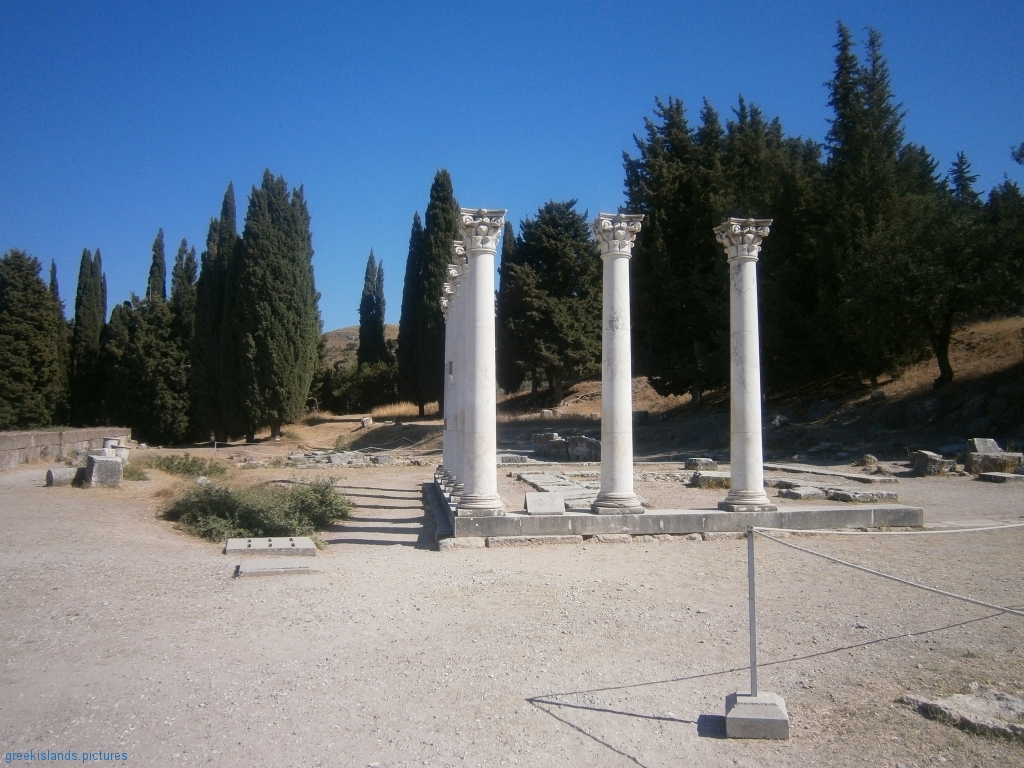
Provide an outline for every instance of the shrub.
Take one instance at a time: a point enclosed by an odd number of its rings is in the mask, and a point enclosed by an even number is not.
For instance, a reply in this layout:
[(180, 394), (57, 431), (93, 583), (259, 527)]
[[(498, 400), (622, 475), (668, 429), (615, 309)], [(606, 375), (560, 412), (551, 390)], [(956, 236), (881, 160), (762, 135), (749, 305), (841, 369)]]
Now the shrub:
[(131, 463), (123, 468), (123, 479), (130, 481), (144, 481), (150, 479), (142, 466), (141, 468), (138, 463)]
[(146, 456), (138, 462), (144, 467), (149, 467), (161, 470), (168, 473), (194, 478), (199, 476), (216, 477), (223, 476), (226, 472), (224, 465), (219, 463), (214, 460), (193, 456), (186, 452), (182, 455), (154, 456)]
[(213, 484), (191, 488), (176, 498), (165, 513), (167, 519), (177, 521), (184, 530), (210, 540), (221, 540), (232, 537), (249, 538), (288, 536), (315, 536), (316, 531), (348, 517), (352, 507), (351, 502), (336, 492), (334, 480), (328, 478), (296, 485), (288, 489), (267, 486), (235, 490)]

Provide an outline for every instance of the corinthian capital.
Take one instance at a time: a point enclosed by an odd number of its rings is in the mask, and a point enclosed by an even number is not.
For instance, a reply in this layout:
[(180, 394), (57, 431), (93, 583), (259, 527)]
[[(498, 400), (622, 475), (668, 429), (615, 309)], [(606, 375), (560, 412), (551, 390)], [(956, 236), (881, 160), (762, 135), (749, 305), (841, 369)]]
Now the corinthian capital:
[(590, 225), (599, 246), (602, 258), (613, 255), (625, 255), (628, 259), (631, 255), (631, 250), (637, 234), (641, 229), (641, 223), (644, 217), (642, 214), (616, 214), (600, 213)]
[(455, 266), (466, 262), (466, 251), (464, 242), (461, 240), (453, 240), (451, 250), (451, 263)]
[(471, 253), (483, 251), (492, 253), (496, 252), (498, 238), (503, 228), (505, 209), (473, 209), (461, 208), (460, 227), (467, 250)]
[(756, 261), (758, 257), (762, 239), (770, 234), (771, 219), (749, 219), (730, 218), (714, 229), (717, 241), (723, 245), (729, 261), (744, 260), (751, 260)]

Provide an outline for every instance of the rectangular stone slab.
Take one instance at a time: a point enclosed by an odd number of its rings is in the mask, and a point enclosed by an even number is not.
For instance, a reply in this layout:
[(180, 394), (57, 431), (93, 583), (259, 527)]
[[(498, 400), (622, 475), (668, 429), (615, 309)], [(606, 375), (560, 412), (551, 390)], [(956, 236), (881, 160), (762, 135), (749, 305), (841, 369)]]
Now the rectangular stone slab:
[(1019, 475), (1014, 473), (996, 472), (983, 472), (978, 475), (979, 480), (998, 483), (1003, 483), (1024, 482), (1024, 475)]
[(561, 493), (545, 492), (529, 492), (525, 494), (524, 507), (528, 515), (560, 515), (565, 513), (565, 499)]
[(268, 538), (236, 538), (228, 539), (223, 552), (228, 555), (295, 556), (313, 556), (317, 554), (315, 545), (309, 537), (272, 537)]
[(771, 463), (765, 463), (763, 466), (765, 471), (775, 471), (795, 473), (813, 474), (828, 477), (837, 477), (869, 484), (889, 484), (898, 483), (898, 478), (880, 475), (871, 475), (838, 471), (809, 465), (795, 465)]
[(263, 559), (253, 560), (246, 560), (238, 563), (235, 567), (233, 575), (237, 578), (244, 577), (317, 573), (319, 569), (313, 569), (310, 565), (293, 562), (280, 561), (275, 558), (268, 560)]
[(1002, 450), (996, 441), (990, 438), (970, 438), (968, 441), (968, 451), (973, 452), (986, 454), (1001, 453)]

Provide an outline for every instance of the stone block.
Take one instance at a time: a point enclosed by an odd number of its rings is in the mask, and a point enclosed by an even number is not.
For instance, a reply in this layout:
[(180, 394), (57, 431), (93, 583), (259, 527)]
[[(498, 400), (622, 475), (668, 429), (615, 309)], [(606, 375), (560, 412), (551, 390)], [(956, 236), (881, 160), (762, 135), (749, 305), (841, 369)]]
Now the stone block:
[(692, 480), (692, 484), (696, 487), (701, 488), (707, 488), (726, 489), (730, 488), (731, 480), (729, 473), (708, 471), (703, 471), (694, 473)]
[(718, 471), (718, 466), (717, 462), (710, 458), (703, 457), (687, 458), (685, 464), (685, 469), (697, 471)]
[(1007, 452), (991, 453), (968, 452), (965, 459), (965, 467), (967, 471), (973, 474), (992, 472), (999, 472), (1012, 473), (1021, 464), (1024, 457), (1021, 453), (1011, 453)]
[(368, 458), (371, 464), (377, 466), (390, 466), (395, 465), (396, 461), (394, 456), (385, 453), (372, 455)]
[(568, 443), (565, 439), (559, 438), (548, 443), (548, 452), (549, 457), (558, 461), (569, 461)]
[(123, 466), (121, 460), (115, 456), (94, 456), (90, 455), (87, 459), (86, 474), (86, 482), (91, 486), (120, 487), (123, 475)]
[(1024, 474), (997, 472), (984, 472), (978, 474), (978, 479), (989, 482), (1001, 483), (1024, 482)]
[(596, 534), (588, 539), (589, 542), (603, 544), (631, 544), (633, 537), (629, 534)]
[(503, 454), (499, 456), (499, 463), (504, 464), (522, 464), (527, 463), (527, 459), (525, 456), (513, 454)]
[(769, 692), (759, 692), (758, 696), (736, 693), (730, 694), (726, 699), (726, 737), (731, 738), (789, 740), (789, 718), (784, 699), (776, 694)]
[(106, 457), (110, 458), (113, 457), (117, 457), (116, 451), (112, 448), (100, 448), (96, 449), (89, 449), (86, 456)]
[(970, 438), (968, 441), (968, 451), (976, 453), (991, 454), (1002, 453), (1003, 451), (995, 440), (990, 438)]
[(781, 498), (800, 500), (822, 500), (826, 498), (826, 492), (820, 488), (805, 486), (795, 486), (797, 487), (786, 488), (779, 491), (778, 496)]
[(234, 574), (235, 578), (247, 577), (304, 574), (314, 573), (314, 569), (307, 564), (289, 563), (274, 561), (257, 560), (241, 562), (235, 566)]
[(360, 419), (360, 421), (362, 428), (367, 428), (373, 424), (373, 418), (368, 416)]
[(565, 513), (565, 502), (564, 497), (561, 493), (547, 492), (531, 492), (525, 494), (524, 507), (528, 515), (560, 515)]
[(601, 461), (601, 442), (594, 438), (583, 436), (572, 436), (567, 438), (568, 450), (568, 457), (570, 461)]
[(516, 536), (486, 537), (486, 544), (487, 548), (516, 548), (540, 546), (572, 546), (581, 547), (583, 543), (583, 535), (539, 535), (537, 536)]
[(484, 537), (460, 537), (458, 538), (453, 537), (438, 540), (438, 548), (440, 552), (445, 552), (463, 549), (475, 549), (484, 548), (486, 545)]
[(316, 556), (317, 552), (313, 541), (308, 537), (269, 537), (265, 538), (232, 538), (227, 540), (224, 551), (225, 555), (296, 556)]
[(911, 455), (911, 463), (912, 471), (919, 477), (933, 476), (950, 473), (955, 465), (955, 460), (949, 459), (943, 459), (942, 456), (933, 452), (923, 450), (915, 452)]
[(830, 500), (849, 503), (861, 503), (872, 504), (882, 502), (898, 502), (898, 494), (893, 491), (871, 490), (873, 491), (852, 491), (841, 489), (828, 489), (826, 492), (826, 498)]

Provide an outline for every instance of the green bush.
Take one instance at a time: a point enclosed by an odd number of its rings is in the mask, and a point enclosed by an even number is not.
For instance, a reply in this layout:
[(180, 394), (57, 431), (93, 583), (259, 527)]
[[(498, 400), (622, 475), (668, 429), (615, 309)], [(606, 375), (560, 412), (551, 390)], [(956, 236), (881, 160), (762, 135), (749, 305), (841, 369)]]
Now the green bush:
[(349, 516), (353, 504), (335, 490), (335, 480), (319, 479), (306, 484), (299, 484), (287, 489), (265, 486), (235, 490), (213, 484), (193, 487), (175, 499), (165, 514), (166, 518), (178, 522), (186, 531), (210, 540), (221, 540), (234, 537), (247, 538), (282, 536), (314, 536), (315, 532)]
[(139, 464), (144, 467), (150, 467), (169, 473), (193, 478), (198, 476), (215, 477), (223, 476), (226, 472), (224, 465), (219, 463), (214, 460), (193, 456), (187, 452), (182, 455), (154, 456), (147, 456), (139, 460)]
[(150, 479), (142, 466), (134, 462), (123, 468), (123, 479), (131, 481), (144, 481)]

